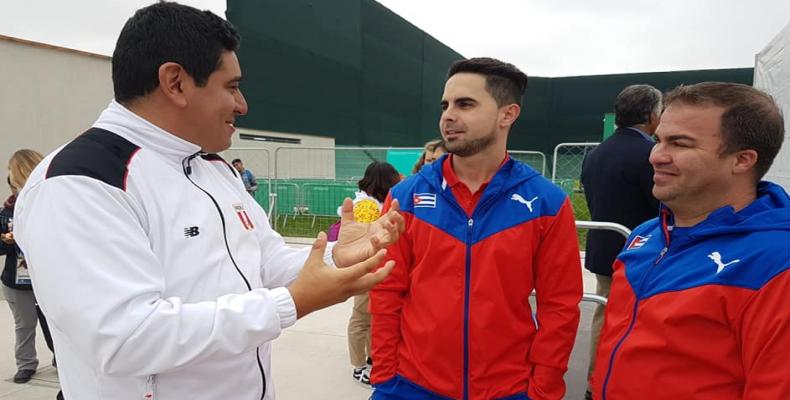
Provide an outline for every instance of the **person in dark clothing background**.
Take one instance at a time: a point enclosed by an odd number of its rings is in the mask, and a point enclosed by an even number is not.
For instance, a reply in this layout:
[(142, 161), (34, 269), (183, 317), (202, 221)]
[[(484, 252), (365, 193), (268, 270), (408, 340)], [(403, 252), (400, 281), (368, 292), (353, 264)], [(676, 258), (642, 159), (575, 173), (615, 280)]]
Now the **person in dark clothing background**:
[[(2, 287), (4, 296), (7, 300), (13, 315), (15, 324), (15, 355), (17, 371), (13, 378), (14, 383), (27, 383), (37, 371), (38, 363), (35, 346), (35, 333), (37, 321), (40, 325), (48, 348), (54, 353), (54, 348), (47, 322), (36, 303), (23, 254), (15, 243), (13, 233), (13, 216), (17, 193), (21, 190), (34, 167), (42, 160), (43, 156), (34, 150), (23, 149), (14, 153), (9, 162), (9, 175), (7, 181), (12, 194), (4, 203), (0, 211), (0, 255), (5, 255), (5, 262), (2, 274)], [(62, 398), (59, 392), (58, 399)], [(55, 358), (52, 365), (55, 366)]]
[[(619, 223), (631, 229), (648, 220), (657, 216), (659, 203), (652, 194), (653, 180), (653, 169), (649, 162), (649, 155), (654, 143), (652, 137), (658, 125), (662, 109), (662, 93), (651, 85), (632, 85), (625, 88), (616, 98), (615, 109), (617, 129), (613, 134), (585, 157), (582, 168), (581, 179), (592, 221)], [(612, 264), (625, 243), (625, 237), (614, 231), (590, 230), (587, 235), (585, 267), (597, 276), (596, 294), (608, 297), (612, 273)], [(593, 317), (588, 378), (592, 375), (599, 333), (603, 322), (604, 307), (598, 306)], [(592, 398), (588, 389), (587, 399)]]

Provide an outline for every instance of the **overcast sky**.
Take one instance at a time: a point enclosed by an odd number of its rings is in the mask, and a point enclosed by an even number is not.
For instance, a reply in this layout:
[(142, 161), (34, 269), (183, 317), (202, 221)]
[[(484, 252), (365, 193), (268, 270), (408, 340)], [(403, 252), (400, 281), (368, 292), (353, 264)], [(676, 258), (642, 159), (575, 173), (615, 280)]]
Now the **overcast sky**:
[[(491, 56), (514, 63), (530, 75), (547, 77), (636, 72), (752, 67), (755, 55), (790, 21), (790, 0), (554, 0), (379, 0), (387, 7), (465, 56)], [(138, 8), (151, 4), (152, 0), (30, 0), (24, 1), (4, 0), (0, 10), (0, 34), (109, 55), (124, 21)], [(211, 10), (224, 17), (225, 0), (181, 0), (185, 4)]]

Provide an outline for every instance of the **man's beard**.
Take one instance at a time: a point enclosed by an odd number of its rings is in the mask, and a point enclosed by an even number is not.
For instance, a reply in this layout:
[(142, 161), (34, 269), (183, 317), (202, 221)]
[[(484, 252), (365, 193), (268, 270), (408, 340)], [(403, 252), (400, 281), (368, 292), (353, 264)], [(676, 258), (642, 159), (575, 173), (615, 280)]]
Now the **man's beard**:
[(495, 135), (493, 131), (491, 133), (483, 137), (470, 140), (465, 140), (459, 139), (452, 141), (445, 141), (445, 147), (449, 153), (462, 157), (468, 157), (479, 153), (492, 145), (495, 140)]

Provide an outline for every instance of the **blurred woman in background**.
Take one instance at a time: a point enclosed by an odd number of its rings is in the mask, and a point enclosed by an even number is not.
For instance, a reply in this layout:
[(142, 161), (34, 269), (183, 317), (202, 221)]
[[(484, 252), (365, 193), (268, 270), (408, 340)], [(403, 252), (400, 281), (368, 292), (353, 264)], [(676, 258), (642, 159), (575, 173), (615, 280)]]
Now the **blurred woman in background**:
[(2, 290), (13, 315), (15, 324), (15, 355), (17, 371), (13, 378), (14, 383), (27, 383), (35, 373), (39, 362), (37, 358), (35, 343), (36, 323), (40, 322), (48, 347), (53, 350), (52, 341), (46, 321), (37, 306), (23, 252), (16, 245), (13, 234), (13, 213), (17, 195), (24, 185), (33, 169), (44, 158), (41, 154), (33, 150), (24, 149), (13, 153), (8, 166), (9, 171), (8, 182), (12, 194), (4, 203), (3, 207), (0, 211), (0, 254), (5, 255), (5, 264), (2, 274)]
[(439, 157), (447, 152), (444, 141), (441, 139), (438, 139), (427, 142), (424, 146), (424, 150), (422, 154), (415, 164), (412, 170), (412, 174), (416, 174), (425, 164), (429, 164), (433, 162), (439, 158)]

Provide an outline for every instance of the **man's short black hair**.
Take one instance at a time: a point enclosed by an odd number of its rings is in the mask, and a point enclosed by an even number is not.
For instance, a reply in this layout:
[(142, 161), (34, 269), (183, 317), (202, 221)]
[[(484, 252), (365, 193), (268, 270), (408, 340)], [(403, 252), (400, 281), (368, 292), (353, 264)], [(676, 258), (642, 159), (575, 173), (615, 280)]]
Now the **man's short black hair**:
[(232, 160), (231, 164), (241, 163), (242, 161), (241, 159), (237, 158), (236, 158)]
[(112, 77), (116, 101), (123, 103), (145, 95), (157, 88), (159, 84), (158, 72), (161, 65), (167, 62), (177, 62), (195, 81), (198, 86), (204, 86), (212, 72), (219, 68), (223, 51), (236, 51), (240, 43), (240, 36), (234, 27), (228, 22), (207, 10), (203, 11), (173, 2), (160, 2), (140, 9), (126, 22), (119, 36), (112, 58)]
[(486, 79), (486, 89), (496, 101), (498, 106), (513, 104), (521, 105), (523, 95), (527, 87), (528, 81), (528, 76), (512, 64), (503, 62), (493, 58), (481, 57), (457, 61), (452, 64), (448, 72), (447, 77), (449, 78), (458, 73), (473, 73), (484, 75)]

